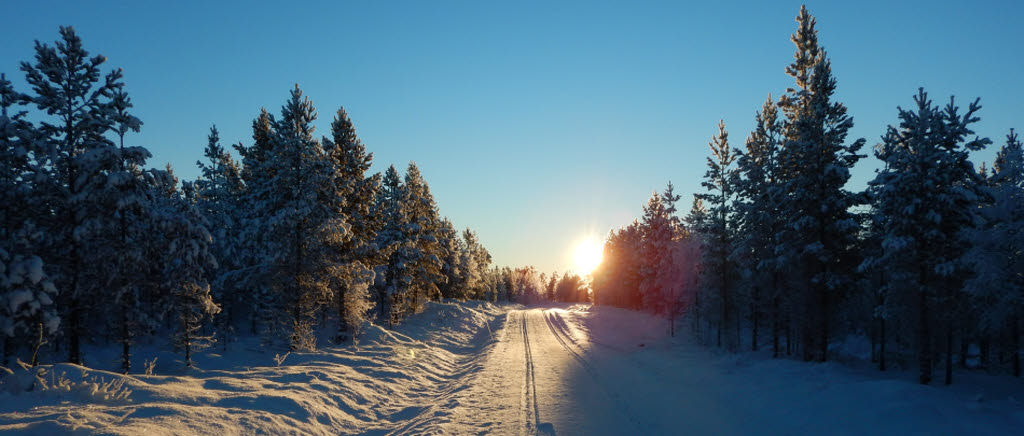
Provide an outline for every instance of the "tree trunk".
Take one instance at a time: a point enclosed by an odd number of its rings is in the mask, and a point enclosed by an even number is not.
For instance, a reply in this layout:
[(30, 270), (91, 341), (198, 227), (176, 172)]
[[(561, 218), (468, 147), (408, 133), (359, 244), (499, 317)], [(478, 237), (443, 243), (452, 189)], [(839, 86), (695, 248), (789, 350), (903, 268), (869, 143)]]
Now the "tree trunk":
[(968, 365), (969, 344), (970, 344), (969, 340), (968, 340), (970, 332), (968, 330), (966, 326), (961, 328), (961, 334), (959, 359), (958, 363), (961, 369), (967, 369)]
[(953, 352), (953, 323), (952, 319), (948, 319), (946, 329), (946, 357), (945, 380), (945, 385), (950, 385), (952, 382)]
[(347, 311), (345, 299), (345, 295), (348, 289), (340, 289), (338, 300), (338, 315), (339, 319), (337, 340), (340, 343), (348, 340), (348, 334), (349, 327), (347, 323)]
[(879, 336), (879, 371), (886, 371), (886, 323), (884, 318), (879, 318), (880, 323)]
[(793, 350), (791, 337), (792, 333), (791, 322), (790, 318), (787, 316), (784, 322), (785, 322), (786, 349), (787, 356), (793, 356)]
[(191, 353), (191, 323), (186, 319), (184, 322), (184, 346), (186, 366), (188, 368), (192, 368)]
[(82, 362), (80, 354), (80, 337), (79, 333), (80, 325), (80, 311), (78, 299), (73, 297), (71, 300), (71, 305), (68, 325), (69, 343), (69, 355), (68, 362), (75, 364), (82, 365)]
[(820, 354), (819, 359), (820, 362), (826, 362), (828, 359), (828, 350), (830, 338), (830, 334), (831, 322), (830, 318), (831, 314), (830, 294), (829, 290), (822, 285), (822, 289), (820, 291), (822, 325), (821, 326), (819, 350)]
[(772, 326), (773, 354), (773, 358), (778, 358), (780, 353), (780, 328), (779, 299), (777, 296), (773, 298), (772, 308), (773, 314)]
[(929, 384), (932, 377), (932, 364), (931, 333), (929, 327), (929, 315), (926, 292), (923, 287), (918, 291), (919, 297), (918, 348), (919, 370), (919, 382), (922, 384)]
[(1020, 332), (1019, 320), (1017, 316), (1011, 316), (1011, 332), (1012, 336), (1011, 340), (1013, 353), (1012, 357), (1013, 363), (1013, 373), (1015, 377), (1020, 377), (1022, 370), (1021, 366)]
[(753, 300), (751, 304), (752, 328), (751, 347), (752, 351), (758, 351), (759, 310), (759, 287), (755, 286), (753, 292)]
[(124, 374), (128, 374), (131, 366), (130, 357), (131, 357), (130, 350), (130, 343), (131, 333), (128, 324), (127, 308), (122, 307), (121, 313), (122, 343), (122, 369)]

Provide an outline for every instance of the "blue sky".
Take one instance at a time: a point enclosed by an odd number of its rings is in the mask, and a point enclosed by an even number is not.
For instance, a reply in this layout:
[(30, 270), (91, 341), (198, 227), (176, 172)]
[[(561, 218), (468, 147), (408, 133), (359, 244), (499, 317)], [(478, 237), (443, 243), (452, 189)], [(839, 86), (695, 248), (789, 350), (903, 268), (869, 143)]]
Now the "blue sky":
[[(736, 2), (473, 2), (469, 1), (335, 2), (286, 7), (279, 2), (45, 2), (8, 3), (0, 33), (0, 71), (22, 84), (18, 63), (33, 57), (33, 41), (54, 42), (58, 25), (73, 24), (90, 51), (108, 56), (108, 67), (122, 67), (144, 130), (130, 140), (151, 150), (153, 167), (171, 163), (180, 178), (193, 179), (210, 124), (216, 123), (225, 142), (251, 141), (250, 123), (263, 105), (276, 113), (297, 82), (320, 110), (320, 132), (325, 134), (335, 109), (344, 105), (375, 159), (374, 171), (416, 160), (427, 179), (441, 209), (457, 226), (474, 228), (499, 265), (533, 265), (545, 271), (570, 268), (573, 243), (587, 236), (601, 236), (638, 216), (648, 195), (671, 180), (683, 196), (679, 208), (686, 211), (705, 170), (706, 144), (724, 118), (734, 146), (742, 147), (756, 111), (769, 94), (778, 95), (793, 82), (783, 72), (793, 55), (792, 34), (800, 2), (772, 1)], [(896, 118), (896, 105), (909, 106), (919, 85), (942, 103), (955, 94), (964, 105), (977, 96), (983, 100), (977, 132), (1000, 144), (1010, 127), (1024, 128), (1022, 2), (809, 2), (838, 81), (838, 99), (846, 104), (857, 125), (851, 134), (873, 145)], [(856, 169), (850, 188), (862, 189), (877, 166), (871, 156)], [(992, 149), (977, 154), (976, 160), (991, 161)]]

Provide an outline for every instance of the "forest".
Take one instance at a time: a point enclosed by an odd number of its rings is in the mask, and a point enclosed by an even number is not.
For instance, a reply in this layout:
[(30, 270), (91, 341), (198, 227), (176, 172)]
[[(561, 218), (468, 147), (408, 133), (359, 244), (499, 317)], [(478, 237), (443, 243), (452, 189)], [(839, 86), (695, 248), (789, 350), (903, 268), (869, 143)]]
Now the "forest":
[(61, 27), (59, 40), (52, 44), (36, 43), (34, 60), (20, 64), (31, 93), (19, 92), (5, 76), (0, 76), (0, 221), (0, 318), (4, 366), (23, 360), (34, 367), (44, 359), (84, 364), (83, 343), (120, 345), (123, 373), (132, 371), (132, 346), (141, 341), (166, 341), (183, 354), (186, 367), (192, 364), (191, 354), (215, 344), (225, 350), (240, 335), (259, 335), (267, 349), (313, 350), (321, 337), (336, 345), (353, 340), (367, 319), (389, 327), (420, 310), (427, 300), (531, 301), (540, 298), (585, 299), (583, 280), (575, 274), (547, 279), (531, 268), (491, 268), (491, 257), (472, 229), (457, 230), (439, 211), (426, 180), (413, 161), (402, 174), (393, 164), (383, 173), (369, 173), (373, 157), (358, 137), (352, 120), (342, 107), (333, 115), (328, 136), (317, 137), (314, 124), (319, 114), (297, 84), (276, 116), (264, 108), (252, 121), (252, 142), (232, 144), (240, 162), (222, 142), (215, 124), (210, 129), (196, 180), (178, 180), (171, 168), (147, 168), (148, 149), (130, 144), (144, 123), (134, 115), (121, 69), (104, 72), (105, 56), (91, 55), (72, 27)]
[[(770, 347), (773, 357), (794, 356), (802, 360), (824, 362), (834, 355), (839, 342), (850, 335), (871, 340), (871, 359), (882, 372), (892, 366), (916, 369), (920, 383), (931, 383), (935, 370), (942, 370), (944, 384), (952, 383), (954, 368), (978, 368), (1021, 377), (1020, 339), (1024, 300), (1024, 160), (1019, 136), (1011, 129), (990, 166), (972, 164), (971, 153), (992, 145), (992, 140), (976, 135), (971, 126), (979, 120), (980, 101), (975, 99), (963, 110), (955, 97), (936, 104), (923, 88), (894, 113), (894, 122), (871, 150), (864, 150), (867, 140), (846, 138), (854, 121), (844, 105), (834, 99), (837, 84), (826, 49), (818, 41), (815, 18), (803, 7), (797, 18), (798, 28), (791, 38), (796, 48), (793, 62), (784, 69), (795, 82), (778, 99), (770, 97), (757, 112), (754, 129), (739, 148), (731, 145), (724, 121), (709, 143), (708, 167), (688, 214), (678, 217), (673, 184), (662, 193), (654, 192), (643, 208), (643, 217), (609, 234), (602, 265), (593, 278), (595, 303), (646, 311), (666, 318), (672, 326), (685, 314), (691, 331), (708, 345), (734, 351)], [(849, 170), (870, 152), (883, 165), (864, 192), (848, 191)]]

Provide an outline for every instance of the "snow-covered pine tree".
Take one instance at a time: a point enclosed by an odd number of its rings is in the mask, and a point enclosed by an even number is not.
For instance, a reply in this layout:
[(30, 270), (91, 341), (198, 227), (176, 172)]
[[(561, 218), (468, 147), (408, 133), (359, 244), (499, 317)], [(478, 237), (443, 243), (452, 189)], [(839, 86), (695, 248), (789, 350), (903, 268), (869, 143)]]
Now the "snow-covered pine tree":
[(168, 171), (152, 171), (150, 179), (157, 196), (154, 200), (153, 219), (162, 243), (163, 259), (161, 266), (161, 285), (166, 291), (160, 304), (173, 321), (174, 329), (172, 344), (184, 353), (184, 361), (187, 368), (193, 367), (192, 355), (213, 344), (214, 336), (202, 334), (203, 328), (221, 309), (214, 301), (207, 277), (217, 270), (217, 263), (212, 250), (212, 238), (207, 228), (208, 223), (196, 206), (199, 191), (190, 183), (185, 183), (181, 193), (176, 190), (177, 181), (168, 167)]
[(333, 301), (333, 292), (330, 285), (337, 275), (339, 266), (332, 256), (351, 235), (346, 218), (333, 204), (336, 193), (334, 165), (314, 136), (315, 107), (296, 85), (281, 112), (281, 118), (275, 122), (271, 148), (263, 165), (272, 176), (265, 184), (251, 187), (258, 197), (255, 205), (264, 218), (261, 227), (267, 238), (267, 261), (272, 278), (270, 283), (276, 293), (285, 301), (290, 312), (292, 329), (289, 346), (294, 350), (315, 349), (315, 315), (322, 305)]
[[(352, 236), (342, 244), (336, 254), (337, 260), (343, 267), (337, 281), (335, 299), (339, 323), (336, 340), (345, 341), (350, 333), (349, 319), (362, 323), (363, 315), (347, 313), (347, 303), (353, 300), (353, 296), (346, 295), (351, 289), (365, 297), (367, 285), (373, 282), (373, 267), (383, 262), (374, 246), (376, 235), (376, 225), (373, 211), (374, 199), (380, 186), (381, 178), (380, 174), (366, 175), (372, 165), (372, 153), (368, 153), (357, 135), (353, 124), (344, 108), (339, 108), (331, 125), (331, 138), (324, 138), (324, 149), (335, 165), (336, 206), (349, 223)], [(359, 303), (360, 308), (366, 304)]]
[(673, 222), (661, 195), (654, 191), (643, 209), (643, 216), (641, 221), (642, 239), (640, 250), (641, 259), (639, 274), (639, 288), (643, 310), (659, 315), (667, 314), (667, 302), (665, 293), (661, 282), (658, 278), (659, 272), (669, 264), (671, 253), (671, 246), (675, 231)]
[(245, 187), (242, 180), (240, 167), (220, 142), (219, 132), (214, 124), (208, 135), (204, 155), (206, 162), (200, 161), (195, 162), (201, 172), (199, 177), (193, 184), (196, 194), (195, 207), (205, 220), (211, 232), (212, 241), (210, 251), (217, 261), (217, 267), (211, 274), (211, 293), (222, 308), (215, 320), (220, 338), (225, 347), (233, 329), (233, 322), (248, 298), (232, 280), (228, 280), (229, 273), (244, 268), (243, 241), (241, 237), (243, 215), (241, 202)]
[(258, 326), (262, 325), (265, 343), (273, 338), (283, 322), (277, 309), (283, 304), (270, 286), (270, 265), (267, 261), (268, 242), (263, 225), (268, 218), (266, 208), (251, 206), (262, 204), (267, 201), (268, 189), (274, 176), (274, 168), (268, 163), (274, 146), (272, 139), (275, 135), (275, 119), (265, 108), (261, 108), (260, 114), (252, 122), (253, 144), (247, 147), (239, 143), (234, 146), (242, 158), (241, 174), (244, 188), (240, 203), (249, 206), (241, 208), (239, 215), (239, 243), (236, 248), (238, 268), (224, 273), (220, 279), (227, 286), (237, 288), (239, 294), (248, 296), (250, 331), (256, 334)]
[(781, 127), (775, 102), (770, 95), (755, 118), (755, 128), (746, 141), (746, 150), (737, 157), (738, 178), (736, 187), (737, 199), (735, 203), (738, 227), (734, 258), (746, 275), (749, 294), (751, 333), (751, 349), (757, 351), (759, 342), (760, 318), (766, 309), (771, 320), (773, 356), (779, 356), (780, 316), (782, 294), (780, 290), (780, 274), (775, 265), (775, 236), (783, 224), (776, 212), (777, 177), (776, 173), (777, 157), (781, 140)]
[[(703, 250), (708, 223), (707, 211), (702, 199), (695, 194), (690, 210), (683, 219), (683, 223), (688, 233)], [(707, 307), (706, 300), (702, 286), (698, 286), (695, 294), (693, 304), (689, 307), (689, 312), (692, 323), (692, 329), (694, 333), (700, 336), (705, 344), (710, 342), (707, 336), (708, 332), (706, 329), (702, 330), (702, 322), (710, 326), (709, 308)], [(698, 268), (698, 273), (702, 274), (702, 268)]]
[(864, 144), (863, 138), (845, 145), (846, 136), (853, 123), (843, 104), (832, 100), (836, 84), (826, 52), (819, 44), (815, 21), (804, 6), (797, 17), (798, 29), (791, 39), (796, 46), (795, 60), (785, 71), (796, 80), (796, 87), (788, 89), (778, 104), (785, 116), (783, 126), (784, 140), (778, 155), (779, 184), (777, 188), (778, 216), (787, 223), (780, 233), (775, 250), (778, 260), (791, 275), (796, 304), (791, 309), (791, 315), (802, 314), (803, 359), (827, 360), (831, 331), (835, 328), (834, 312), (846, 289), (852, 288), (858, 262), (854, 248), (860, 228), (850, 208), (863, 202), (862, 195), (849, 192), (844, 187), (850, 176), (849, 171), (862, 156), (856, 153)]
[(643, 230), (639, 221), (634, 220), (630, 225), (611, 231), (605, 243), (603, 257), (600, 268), (594, 272), (593, 285), (595, 300), (595, 304), (605, 304), (639, 311), (642, 307), (642, 297), (640, 291), (641, 251), (643, 244)]
[(659, 279), (666, 295), (667, 316), (671, 335), (674, 336), (675, 332), (676, 319), (683, 313), (686, 308), (692, 305), (699, 286), (701, 262), (703, 257), (699, 237), (682, 231), (678, 233), (671, 244), (670, 259), (666, 268), (659, 272)]
[(407, 239), (406, 230), (408, 219), (402, 203), (404, 187), (398, 172), (392, 164), (386, 171), (383, 177), (382, 189), (378, 192), (377, 203), (378, 216), (381, 220), (381, 227), (376, 236), (376, 245), (386, 261), (375, 268), (375, 287), (378, 299), (379, 321), (391, 327), (399, 318), (402, 298), (412, 280), (410, 250), (411, 242)]
[(56, 287), (63, 290), (64, 334), (68, 341), (69, 362), (82, 364), (80, 342), (82, 334), (89, 334), (87, 326), (103, 324), (84, 319), (91, 304), (100, 301), (99, 288), (107, 276), (104, 266), (108, 259), (89, 259), (98, 250), (87, 250), (85, 246), (105, 224), (106, 211), (101, 206), (102, 194), (95, 191), (104, 185), (96, 181), (106, 178), (110, 160), (97, 158), (113, 146), (107, 135), (117, 124), (112, 99), (114, 93), (123, 87), (121, 70), (115, 70), (102, 77), (100, 67), (107, 59), (102, 56), (90, 57), (72, 27), (60, 27), (61, 40), (50, 46), (36, 41), (35, 63), (22, 62), (21, 68), (34, 92), (29, 101), (47, 116), (39, 123), (41, 154), (49, 157), (48, 174), (38, 174), (38, 198), (52, 213), (52, 219), (39, 226), (49, 237), (45, 244), (45, 258), (51, 259)]
[(722, 347), (723, 339), (728, 348), (733, 349), (739, 346), (738, 303), (735, 293), (736, 285), (734, 278), (736, 270), (732, 256), (734, 249), (737, 225), (734, 204), (737, 188), (738, 171), (734, 165), (738, 152), (728, 144), (728, 132), (721, 120), (718, 126), (719, 132), (709, 144), (712, 154), (707, 160), (708, 168), (701, 185), (708, 191), (696, 195), (710, 206), (703, 229), (703, 257), (701, 272), (702, 293), (705, 297), (704, 304), (717, 307), (716, 319), (718, 328), (717, 345)]
[(869, 186), (881, 236), (881, 252), (864, 260), (864, 269), (877, 268), (884, 270), (888, 282), (887, 301), (901, 306), (884, 309), (898, 311), (902, 317), (917, 320), (916, 343), (919, 359), (921, 384), (931, 382), (936, 322), (944, 322), (946, 329), (947, 383), (951, 383), (952, 319), (964, 276), (961, 263), (968, 246), (963, 235), (973, 224), (979, 199), (979, 177), (968, 158), (970, 152), (984, 148), (990, 140), (978, 138), (969, 141), (970, 125), (979, 119), (974, 115), (980, 107), (976, 100), (962, 116), (952, 100), (944, 109), (933, 106), (922, 88), (915, 97), (916, 110), (899, 109), (899, 127), (890, 126), (880, 145), (875, 148), (875, 155), (886, 164)]
[(695, 195), (690, 210), (683, 221), (687, 228), (692, 233), (706, 233), (708, 222), (708, 213), (703, 201), (699, 196)]
[[(117, 143), (115, 147), (106, 147), (93, 151), (93, 161), (106, 161), (100, 170), (106, 176), (87, 179), (96, 184), (93, 189), (103, 197), (96, 215), (100, 217), (97, 224), (95, 242), (91, 250), (97, 259), (107, 259), (111, 263), (107, 283), (113, 294), (106, 297), (106, 309), (113, 311), (110, 315), (122, 345), (122, 371), (127, 374), (131, 368), (131, 344), (139, 333), (153, 330), (157, 325), (155, 309), (140, 302), (141, 294), (155, 286), (149, 273), (151, 260), (147, 255), (145, 241), (152, 236), (148, 233), (152, 193), (144, 179), (142, 166), (151, 155), (144, 147), (124, 145), (127, 132), (139, 132), (142, 122), (128, 111), (133, 105), (123, 89), (113, 91), (111, 106)], [(103, 253), (102, 257), (97, 257), (95, 253)]]
[(557, 283), (558, 277), (557, 271), (552, 273), (548, 281), (547, 282), (545, 290), (548, 301), (555, 301), (555, 290)]
[(445, 217), (439, 222), (437, 237), (441, 253), (442, 266), (441, 273), (445, 278), (439, 285), (441, 296), (447, 299), (465, 299), (465, 286), (462, 282), (459, 266), (462, 255), (465, 251), (462, 240), (449, 219)]
[(0, 74), (0, 237), (0, 241), (10, 241), (13, 232), (44, 209), (30, 200), (35, 182), (34, 176), (41, 164), (45, 164), (47, 157), (38, 152), (38, 133), (33, 125), (26, 119), (27, 112), (20, 108), (28, 97), (16, 91), (5, 75)]
[(34, 186), (41, 162), (45, 164), (47, 156), (38, 156), (36, 129), (26, 119), (26, 111), (18, 110), (25, 98), (23, 94), (16, 92), (5, 76), (0, 75), (0, 334), (3, 338), (3, 365), (8, 365), (15, 348), (26, 345), (34, 349), (29, 362), (34, 366), (39, 362), (38, 350), (46, 343), (46, 338), (57, 331), (60, 321), (54, 304), (57, 290), (45, 272), (43, 260), (35, 254), (39, 240), (42, 236), (35, 226), (36, 217), (45, 217), (46, 213), (34, 199)]
[(462, 287), (463, 298), (484, 299), (484, 280), (491, 262), (491, 257), (488, 251), (482, 246), (475, 232), (468, 227), (462, 231), (462, 245), (463, 249), (459, 261), (459, 281)]
[(1013, 376), (1021, 377), (1021, 338), (1020, 324), (1024, 315), (1024, 151), (1018, 135), (1011, 129), (1004, 144), (998, 152), (991, 175), (988, 179), (990, 202), (980, 210), (984, 224), (968, 232), (972, 247), (966, 259), (974, 274), (967, 282), (965, 288), (971, 298), (974, 307), (979, 313), (978, 327), (981, 335), (992, 337), (1009, 336), (1009, 350)]
[(405, 229), (406, 236), (412, 244), (409, 251), (413, 276), (409, 289), (411, 298), (406, 300), (407, 315), (418, 312), (427, 299), (436, 299), (441, 296), (437, 284), (445, 278), (441, 273), (442, 255), (437, 236), (437, 230), (439, 221), (438, 210), (428, 185), (414, 162), (410, 162), (405, 175), (402, 203), (408, 219)]

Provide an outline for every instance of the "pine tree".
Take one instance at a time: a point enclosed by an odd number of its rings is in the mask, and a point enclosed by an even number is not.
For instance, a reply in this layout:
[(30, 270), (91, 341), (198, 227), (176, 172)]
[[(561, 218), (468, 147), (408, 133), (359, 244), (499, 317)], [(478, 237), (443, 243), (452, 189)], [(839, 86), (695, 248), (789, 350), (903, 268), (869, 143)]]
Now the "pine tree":
[[(976, 274), (968, 280), (965, 288), (979, 313), (980, 334), (997, 337), (1002, 334), (1008, 334), (1010, 341), (1009, 355), (1012, 361), (1012, 374), (1021, 377), (1020, 324), (1024, 314), (1024, 232), (1024, 151), (1018, 135), (1011, 129), (1004, 144), (998, 152), (991, 175), (988, 179), (990, 203), (980, 210), (984, 224), (967, 232), (973, 245), (966, 259), (967, 263)], [(980, 176), (984, 179), (985, 173), (981, 172)]]
[(155, 190), (160, 193), (155, 199), (153, 217), (163, 244), (162, 251), (164, 255), (161, 272), (162, 286), (166, 291), (161, 302), (175, 326), (171, 344), (184, 352), (185, 367), (192, 367), (194, 353), (210, 346), (215, 341), (212, 336), (202, 334), (204, 324), (222, 310), (215, 302), (207, 278), (218, 266), (212, 250), (213, 240), (207, 228), (207, 222), (196, 206), (198, 191), (191, 183), (185, 183), (180, 194), (176, 188), (177, 180), (169, 170), (154, 173), (152, 180)]
[(103, 227), (105, 211), (101, 204), (102, 195), (95, 191), (112, 168), (104, 154), (114, 146), (105, 134), (115, 129), (117, 111), (112, 100), (115, 92), (123, 87), (121, 70), (114, 70), (101, 78), (100, 66), (106, 59), (102, 56), (90, 57), (72, 27), (60, 27), (61, 39), (53, 47), (36, 41), (35, 63), (22, 62), (21, 68), (34, 92), (29, 101), (48, 116), (39, 123), (41, 154), (51, 156), (46, 167), (51, 171), (39, 177), (39, 197), (54, 214), (52, 221), (40, 225), (50, 237), (46, 245), (46, 258), (53, 260), (55, 286), (64, 291), (65, 335), (69, 342), (69, 362), (82, 364), (80, 342), (87, 325), (83, 317), (87, 313), (91, 302), (98, 301), (99, 286), (104, 276), (103, 258), (94, 263), (84, 245)]
[(899, 109), (900, 127), (890, 127), (874, 153), (886, 166), (869, 185), (881, 236), (881, 253), (865, 260), (865, 268), (882, 268), (887, 278), (889, 299), (906, 305), (887, 309), (900, 311), (903, 316), (917, 319), (917, 344), (921, 383), (928, 384), (932, 378), (933, 346), (933, 323), (946, 321), (947, 384), (951, 382), (952, 320), (958, 293), (964, 278), (961, 263), (967, 247), (962, 235), (974, 221), (979, 198), (979, 178), (968, 158), (969, 152), (983, 148), (990, 141), (983, 139), (966, 140), (972, 133), (969, 126), (979, 119), (974, 115), (980, 107), (975, 100), (964, 115), (960, 114), (952, 99), (945, 109), (934, 107), (922, 88), (915, 97), (916, 111)]
[(737, 153), (729, 146), (728, 137), (724, 122), (719, 122), (719, 132), (709, 144), (713, 157), (707, 159), (708, 168), (702, 185), (708, 193), (696, 194), (698, 198), (708, 203), (710, 207), (707, 213), (706, 223), (703, 227), (704, 257), (701, 271), (702, 293), (705, 297), (704, 304), (714, 304), (718, 306), (718, 325), (717, 344), (722, 347), (724, 334), (726, 343), (731, 350), (738, 345), (739, 329), (735, 330), (735, 341), (730, 333), (737, 310), (735, 291), (736, 285), (733, 280), (736, 270), (732, 257), (736, 234), (736, 217), (733, 203), (737, 188), (737, 171), (734, 165)]
[[(118, 139), (117, 148), (111, 147), (96, 150), (94, 160), (107, 160), (100, 172), (106, 172), (106, 177), (91, 178), (96, 184), (92, 189), (104, 197), (100, 203), (103, 210), (97, 210), (96, 215), (101, 217), (99, 222), (105, 229), (96, 229), (107, 236), (97, 238), (94, 252), (104, 252), (103, 258), (111, 259), (115, 273), (110, 285), (114, 292), (108, 308), (114, 311), (112, 315), (122, 344), (122, 371), (127, 374), (131, 368), (131, 356), (130, 347), (137, 333), (155, 328), (157, 315), (150, 308), (140, 303), (141, 293), (150, 281), (149, 264), (152, 259), (148, 258), (143, 241), (149, 237), (147, 223), (151, 205), (151, 193), (144, 179), (142, 166), (151, 155), (145, 148), (137, 146), (125, 146), (126, 133), (140, 131), (142, 122), (128, 111), (133, 105), (126, 93), (119, 89), (114, 91), (111, 103), (114, 111), (115, 133)], [(110, 216), (102, 216), (111, 212)]]
[[(376, 226), (373, 210), (374, 200), (380, 185), (380, 174), (366, 175), (372, 164), (372, 153), (367, 153), (365, 147), (357, 136), (352, 122), (344, 108), (339, 108), (331, 125), (331, 138), (324, 138), (324, 149), (335, 165), (336, 206), (349, 223), (352, 236), (339, 247), (336, 260), (344, 266), (335, 287), (337, 291), (335, 297), (339, 321), (337, 340), (342, 341), (346, 339), (350, 329), (349, 320), (363, 320), (355, 313), (349, 314), (346, 304), (355, 298), (345, 295), (351, 291), (365, 296), (366, 286), (373, 282), (373, 266), (382, 262), (373, 244), (376, 237)], [(366, 304), (359, 303), (360, 308)]]
[(409, 290), (411, 293), (406, 301), (408, 314), (418, 312), (426, 299), (436, 299), (441, 296), (437, 285), (443, 278), (441, 271), (441, 252), (437, 236), (439, 218), (437, 208), (432, 195), (416, 164), (412, 162), (408, 167), (405, 175), (402, 206), (408, 220), (405, 229), (406, 239), (411, 243), (408, 254), (411, 262), (412, 274)]
[(437, 237), (441, 255), (442, 264), (441, 273), (445, 278), (440, 285), (440, 292), (442, 297), (448, 299), (456, 298), (465, 299), (465, 284), (461, 281), (462, 275), (459, 268), (462, 256), (465, 250), (460, 236), (449, 219), (445, 217), (441, 221), (438, 227)]
[(398, 172), (393, 165), (388, 168), (383, 177), (382, 189), (378, 192), (377, 207), (382, 224), (376, 238), (376, 245), (386, 260), (375, 268), (375, 286), (378, 299), (379, 320), (390, 327), (397, 321), (396, 300), (400, 300), (412, 279), (410, 269), (411, 262), (409, 242), (406, 236), (405, 229), (408, 219), (402, 203), (404, 187)]
[(28, 97), (15, 91), (10, 81), (0, 74), (0, 332), (3, 338), (3, 364), (7, 366), (11, 354), (20, 345), (30, 345), (34, 351), (29, 362), (34, 366), (38, 364), (38, 349), (47, 342), (46, 337), (55, 334), (61, 322), (55, 307), (56, 288), (46, 272), (44, 262), (36, 253), (42, 236), (36, 225), (37, 217), (46, 217), (46, 210), (35, 200), (37, 175), (46, 173), (40, 164), (45, 164), (47, 156), (40, 154), (38, 133), (32, 124), (26, 120), (26, 111), (17, 110)]
[(671, 254), (671, 245), (675, 230), (670, 216), (661, 195), (654, 191), (643, 209), (644, 214), (641, 222), (642, 240), (640, 251), (641, 259), (639, 275), (639, 289), (641, 296), (643, 309), (655, 314), (662, 315), (667, 314), (667, 304), (665, 292), (661, 282), (658, 278), (659, 273), (669, 262)]
[(272, 139), (276, 134), (274, 126), (277, 121), (264, 107), (252, 123), (253, 144), (247, 147), (240, 143), (234, 146), (242, 158), (241, 176), (244, 188), (241, 194), (240, 203), (248, 206), (239, 210), (239, 242), (236, 247), (237, 269), (226, 271), (218, 281), (232, 284), (241, 295), (248, 295), (251, 331), (256, 334), (258, 325), (263, 325), (265, 341), (271, 339), (281, 324), (277, 310), (282, 304), (270, 286), (271, 270), (267, 258), (268, 242), (263, 225), (268, 219), (269, 208), (252, 206), (264, 205), (269, 201), (267, 197), (274, 175), (274, 168), (268, 163), (274, 146)]
[(481, 245), (477, 236), (471, 229), (467, 228), (462, 232), (462, 244), (463, 250), (459, 258), (459, 283), (463, 288), (462, 292), (465, 298), (483, 299), (484, 280), (491, 262), (491, 257), (488, 251)]
[(245, 267), (242, 246), (244, 242), (241, 237), (243, 216), (241, 202), (245, 187), (242, 181), (241, 170), (238, 164), (221, 144), (218, 130), (214, 124), (210, 129), (204, 153), (207, 162), (196, 161), (202, 175), (193, 183), (196, 194), (195, 207), (208, 224), (212, 239), (210, 250), (217, 262), (217, 268), (212, 272), (211, 294), (224, 308), (216, 319), (218, 330), (226, 347), (228, 337), (233, 327), (234, 313), (242, 307), (246, 298), (234, 281), (228, 279), (229, 273)]
[(815, 19), (802, 7), (797, 19), (799, 26), (792, 39), (797, 48), (794, 61), (785, 71), (796, 80), (796, 87), (788, 90), (778, 103), (786, 117), (783, 123), (784, 140), (778, 155), (779, 184), (776, 190), (779, 215), (787, 224), (782, 230), (775, 251), (782, 268), (792, 272), (796, 303), (792, 310), (805, 314), (802, 330), (804, 360), (827, 360), (831, 332), (834, 328), (834, 310), (843, 297), (843, 290), (852, 287), (858, 262), (853, 250), (860, 227), (851, 211), (852, 207), (863, 202), (862, 196), (847, 191), (844, 187), (850, 176), (849, 171), (862, 156), (856, 153), (865, 144), (863, 139), (844, 145), (848, 131), (853, 125), (853, 119), (847, 115), (845, 106), (832, 100), (836, 84), (826, 52), (818, 43)]
[(267, 238), (266, 262), (269, 268), (273, 290), (286, 302), (290, 310), (292, 330), (290, 341), (292, 350), (305, 350), (315, 348), (314, 328), (316, 323), (314, 315), (324, 303), (332, 301), (333, 293), (330, 284), (337, 274), (338, 263), (332, 260), (332, 254), (352, 236), (345, 216), (332, 205), (332, 198), (336, 193), (334, 165), (313, 135), (316, 115), (312, 102), (302, 96), (301, 90), (296, 86), (281, 111), (281, 119), (274, 123), (270, 150), (263, 165), (272, 177), (251, 188), (258, 199), (255, 205), (263, 218), (261, 229)]
[(737, 197), (736, 205), (738, 236), (734, 257), (746, 274), (750, 292), (751, 350), (758, 350), (760, 318), (767, 305), (771, 318), (773, 354), (777, 358), (779, 354), (779, 343), (781, 300), (783, 296), (780, 292), (780, 271), (776, 268), (774, 251), (776, 243), (776, 235), (783, 225), (776, 211), (778, 187), (777, 160), (781, 138), (781, 125), (778, 119), (778, 110), (770, 95), (755, 118), (755, 129), (746, 141), (746, 151), (737, 156), (737, 169), (739, 176), (736, 187)]

